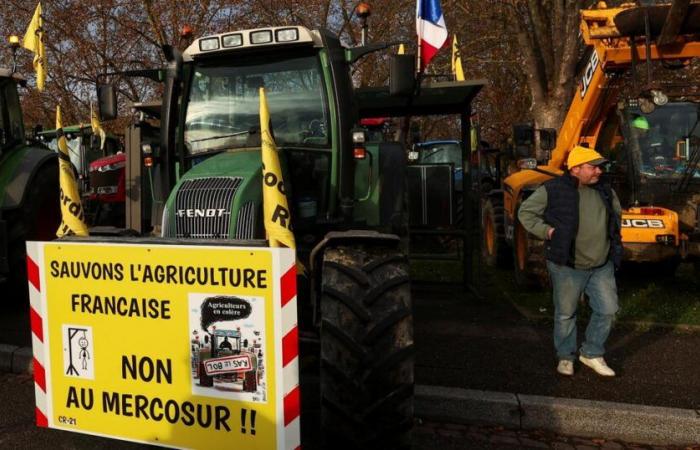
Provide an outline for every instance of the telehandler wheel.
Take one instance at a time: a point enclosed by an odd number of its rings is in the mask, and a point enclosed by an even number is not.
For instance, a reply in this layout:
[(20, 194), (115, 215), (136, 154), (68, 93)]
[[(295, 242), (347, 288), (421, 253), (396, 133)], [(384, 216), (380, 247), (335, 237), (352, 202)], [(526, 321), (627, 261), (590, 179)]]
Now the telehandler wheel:
[(513, 246), (512, 250), (515, 281), (519, 287), (527, 289), (534, 289), (549, 286), (549, 279), (545, 263), (543, 243), (541, 241), (537, 242), (525, 229), (517, 220), (514, 225)]
[(22, 206), (17, 210), (7, 214), (6, 218), (8, 222), (8, 259), (9, 269), (8, 286), (10, 293), (10, 298), (19, 305), (26, 305), (28, 297), (26, 254), (26, 242), (31, 240), (44, 241), (56, 239), (56, 233), (61, 221), (59, 194), (59, 177), (58, 168), (53, 164), (49, 164), (38, 171), (28, 188)]
[(493, 267), (507, 268), (511, 266), (512, 261), (505, 235), (503, 198), (491, 197), (482, 202), (482, 256), (486, 265)]
[(325, 252), (323, 261), (321, 315), (321, 418), (324, 448), (380, 449), (409, 448), (413, 416), (414, 373), (412, 311), (407, 260), (399, 250), (385, 245), (360, 244), (352, 246), (344, 245), (328, 248)]

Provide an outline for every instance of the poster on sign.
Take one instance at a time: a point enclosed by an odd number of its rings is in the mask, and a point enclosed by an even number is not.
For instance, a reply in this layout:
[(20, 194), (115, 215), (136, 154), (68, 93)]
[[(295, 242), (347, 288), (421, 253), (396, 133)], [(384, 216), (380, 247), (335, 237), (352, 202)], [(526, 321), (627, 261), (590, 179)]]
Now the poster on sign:
[(162, 243), (102, 242), (93, 237), (61, 241), (28, 243), (28, 272), (35, 367), (36, 415), (39, 426), (180, 448), (296, 449), (299, 444), (299, 401), (295, 255), (293, 249), (199, 245), (176, 245), (164, 239)]

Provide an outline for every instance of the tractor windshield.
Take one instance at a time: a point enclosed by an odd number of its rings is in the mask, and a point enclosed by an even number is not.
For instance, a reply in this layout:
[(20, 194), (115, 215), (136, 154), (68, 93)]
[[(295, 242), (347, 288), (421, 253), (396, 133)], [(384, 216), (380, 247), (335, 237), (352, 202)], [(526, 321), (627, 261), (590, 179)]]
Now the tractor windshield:
[(325, 147), (329, 145), (328, 130), (328, 110), (325, 99), (323, 79), (318, 55), (285, 58), (249, 59), (243, 58), (235, 65), (222, 66), (219, 62), (216, 66), (203, 64), (194, 67), (188, 94), (184, 138), (187, 154), (191, 156), (207, 152), (246, 147), (259, 147), (259, 88), (264, 87), (267, 95), (273, 133), (278, 146), (297, 147)]
[(635, 166), (638, 167), (641, 175), (650, 178), (678, 178), (682, 176), (700, 177), (700, 171), (696, 168), (690, 169), (697, 166), (697, 156), (693, 154), (700, 140), (700, 129), (697, 125), (698, 114), (698, 105), (691, 103), (682, 102), (670, 103), (657, 108), (649, 114), (643, 114), (638, 108), (628, 108), (623, 112), (624, 120), (623, 132)]
[(443, 143), (431, 143), (421, 144), (418, 163), (432, 164), (453, 163), (455, 170), (462, 168), (462, 150), (459, 143)]

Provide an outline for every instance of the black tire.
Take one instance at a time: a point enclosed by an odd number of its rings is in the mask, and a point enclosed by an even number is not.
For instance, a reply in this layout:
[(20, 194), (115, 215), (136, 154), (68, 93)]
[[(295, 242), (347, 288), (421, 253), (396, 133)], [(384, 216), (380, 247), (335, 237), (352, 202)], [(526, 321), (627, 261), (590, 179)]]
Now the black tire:
[(59, 175), (57, 165), (49, 164), (40, 168), (28, 186), (22, 206), (18, 209), (7, 213), (5, 217), (8, 223), (8, 258), (9, 268), (8, 287), (12, 299), (22, 305), (28, 304), (28, 294), (26, 260), (26, 241), (46, 241), (55, 239), (57, 230), (61, 221), (59, 197)]
[(482, 236), (482, 258), (486, 265), (492, 267), (509, 268), (513, 261), (506, 238), (505, 233), (504, 209), (502, 197), (493, 196), (483, 201), (482, 206), (482, 224), (481, 228)]
[(323, 263), (321, 311), (321, 418), (324, 448), (380, 449), (409, 448), (413, 416), (414, 373), (412, 312), (407, 259), (396, 249), (382, 245), (349, 245), (329, 248), (325, 251)]
[(535, 289), (548, 287), (550, 282), (545, 263), (543, 241), (538, 240), (526, 231), (520, 223), (516, 221), (514, 225), (513, 243), (512, 248), (514, 275), (515, 281), (518, 287), (526, 289)]

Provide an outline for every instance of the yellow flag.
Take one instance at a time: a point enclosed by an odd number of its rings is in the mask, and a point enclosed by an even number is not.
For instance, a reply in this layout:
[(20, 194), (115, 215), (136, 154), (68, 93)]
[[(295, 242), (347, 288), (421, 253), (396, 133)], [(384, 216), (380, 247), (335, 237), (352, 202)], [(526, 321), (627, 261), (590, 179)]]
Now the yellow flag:
[(406, 54), (405, 53), (405, 48), (404, 44), (400, 44), (397, 54), (402, 55)]
[(56, 131), (58, 138), (58, 142), (60, 197), (62, 221), (60, 226), (56, 233), (57, 237), (62, 237), (67, 235), (88, 236), (88, 231), (87, 226), (84, 220), (84, 214), (72, 165), (70, 161), (68, 148), (65, 137), (63, 134), (60, 106), (57, 106), (56, 113)]
[(457, 38), (456, 34), (454, 34), (452, 42), (452, 56), (451, 61), (452, 69), (452, 73), (456, 81), (464, 81), (465, 77), (463, 71), (460, 52), (459, 53)]
[(47, 62), (43, 38), (44, 33), (43, 28), (42, 8), (40, 2), (36, 8), (34, 14), (26, 31), (23, 41), (23, 47), (35, 53), (33, 64), (36, 73), (37, 81), (37, 89), (42, 92), (44, 89), (47, 67)]
[(262, 186), (263, 198), (264, 225), (270, 246), (275, 247), (282, 247), (295, 248), (295, 242), (291, 227), (291, 216), (287, 201), (278, 152), (270, 128), (270, 117), (264, 88), (260, 87), (260, 130), (261, 134), (263, 173), (263, 182)]
[(100, 135), (100, 149), (103, 150), (106, 139), (106, 133), (102, 127), (96, 112), (93, 108), (93, 105), (91, 101), (90, 108), (91, 108), (90, 113), (91, 126), (93, 134)]

